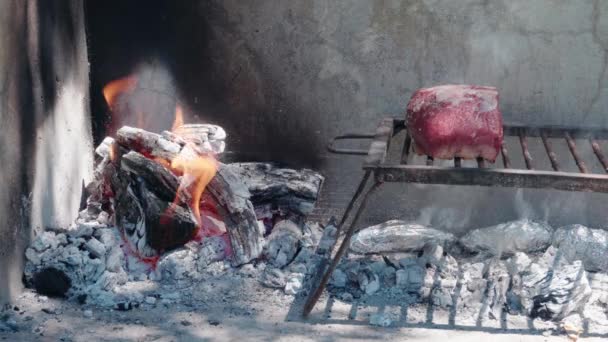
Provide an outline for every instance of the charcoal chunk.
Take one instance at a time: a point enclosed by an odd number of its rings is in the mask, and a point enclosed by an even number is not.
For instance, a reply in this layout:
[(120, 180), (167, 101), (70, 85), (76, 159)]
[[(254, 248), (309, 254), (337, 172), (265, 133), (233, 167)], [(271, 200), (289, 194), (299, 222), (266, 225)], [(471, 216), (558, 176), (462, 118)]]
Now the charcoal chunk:
[(71, 286), (71, 280), (64, 272), (53, 267), (49, 267), (41, 270), (34, 275), (33, 280), (33, 286), (38, 293), (51, 297), (65, 297)]

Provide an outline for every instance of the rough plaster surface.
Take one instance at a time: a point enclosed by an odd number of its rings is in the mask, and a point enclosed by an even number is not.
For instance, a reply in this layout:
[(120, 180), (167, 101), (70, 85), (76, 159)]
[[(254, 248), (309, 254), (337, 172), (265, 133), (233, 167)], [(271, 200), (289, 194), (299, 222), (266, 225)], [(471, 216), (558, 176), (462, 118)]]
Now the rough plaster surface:
[[(372, 131), (382, 116), (403, 116), (410, 95), (418, 88), (447, 83), (473, 83), (496, 86), (500, 92), (500, 106), (506, 122), (539, 125), (547, 124), (608, 127), (608, 70), (608, 2), (599, 0), (568, 1), (564, 0), (463, 0), (357, 1), (268, 1), (252, 3), (237, 1), (213, 1), (200, 9), (209, 20), (210, 50), (216, 52), (212, 59), (219, 74), (230, 80), (228, 91), (230, 122), (239, 119), (248, 140), (274, 139), (277, 135), (274, 125), (290, 133), (304, 150), (314, 148), (323, 149), (328, 137), (349, 131)], [(556, 226), (576, 222), (604, 228), (607, 221), (604, 212), (605, 195), (566, 192), (413, 185), (382, 187), (361, 224), (376, 224), (389, 219), (413, 219), (457, 233), (522, 217), (548, 220)], [(360, 173), (355, 171), (363, 160), (332, 157), (321, 161), (322, 168), (328, 171), (324, 199), (330, 207), (345, 207), (348, 202), (347, 192), (354, 193)], [(570, 172), (577, 170), (563, 141), (554, 141), (561, 165)], [(542, 144), (530, 143), (538, 168), (551, 169)], [(577, 146), (589, 166), (602, 172), (586, 141), (580, 141)], [(509, 142), (514, 164), (524, 167), (516, 142)]]
[[(273, 121), (288, 116), (295, 131), (299, 128), (318, 133), (323, 137), (347, 130), (370, 130), (380, 117), (387, 114), (401, 115), (412, 92), (421, 87), (447, 83), (473, 83), (496, 86), (500, 90), (502, 110), (507, 122), (521, 122), (529, 124), (608, 125), (605, 109), (608, 105), (606, 64), (608, 60), (608, 3), (601, 1), (536, 0), (452, 1), (448, 0), (362, 1), (267, 1), (254, 3), (237, 1), (213, 1), (213, 6), (203, 8), (211, 23), (211, 45), (218, 50), (229, 75), (240, 98), (238, 103), (248, 102), (265, 108)], [(307, 116), (293, 117), (289, 112), (305, 112)]]
[(88, 68), (84, 30), (83, 4), (79, 1), (50, 2), (32, 0), (28, 1), (0, 1), (0, 219), (0, 303), (15, 296), (21, 286), (23, 249), (32, 234), (39, 228), (68, 225), (77, 214), (80, 202), (82, 182), (87, 180), (92, 171), (92, 148), (90, 118), (88, 100)]

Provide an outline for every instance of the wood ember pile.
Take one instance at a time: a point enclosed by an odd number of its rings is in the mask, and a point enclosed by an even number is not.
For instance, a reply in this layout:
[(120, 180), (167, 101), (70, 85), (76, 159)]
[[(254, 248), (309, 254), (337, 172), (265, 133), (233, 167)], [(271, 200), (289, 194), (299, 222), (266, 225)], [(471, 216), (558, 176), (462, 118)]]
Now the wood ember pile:
[[(38, 232), (26, 252), (25, 283), (44, 295), (64, 296), (100, 306), (117, 308), (121, 310), (144, 304), (159, 281), (166, 289), (185, 281), (200, 282), (208, 275), (214, 276), (232, 268), (244, 266), (244, 275), (254, 265), (262, 271), (266, 262), (286, 273), (291, 292), (297, 292), (301, 283), (307, 265), (316, 261), (312, 252), (318, 241), (306, 223), (306, 216), (314, 205), (323, 181), (323, 176), (310, 170), (293, 170), (266, 163), (245, 163), (225, 164), (216, 160), (225, 148), (225, 133), (220, 127), (211, 125), (185, 125), (172, 132), (153, 133), (138, 128), (124, 127), (117, 132), (116, 138), (106, 138), (96, 150), (95, 179), (86, 187), (87, 197), (86, 207), (72, 226)], [(164, 303), (178, 301), (180, 296), (164, 291), (153, 294)], [(203, 168), (189, 167), (188, 161), (200, 162)], [(286, 235), (286, 227), (294, 231), (295, 235)]]
[[(334, 296), (348, 302), (353, 300), (374, 302), (374, 298), (397, 298), (410, 304), (423, 303), (456, 313), (459, 319), (485, 322), (498, 321), (509, 315), (523, 315), (533, 319), (562, 322), (581, 317), (601, 325), (608, 323), (608, 285), (608, 268), (604, 261), (608, 251), (608, 232), (576, 225), (554, 229), (546, 223), (524, 219), (473, 230), (458, 238), (432, 228), (396, 220), (362, 229), (351, 240), (349, 256), (342, 261), (332, 276), (328, 288)], [(375, 317), (370, 324), (385, 325), (377, 319), (387, 317)]]
[[(260, 255), (262, 248), (261, 241), (263, 233), (259, 228), (248, 189), (231, 169), (216, 161), (213, 156), (223, 151), (225, 134), (220, 127), (209, 125), (189, 125), (181, 128), (176, 133), (168, 132), (158, 134), (131, 127), (124, 127), (118, 130), (116, 139), (107, 138), (96, 152), (101, 159), (96, 170), (96, 180), (89, 185), (90, 196), (86, 213), (93, 216), (103, 209), (113, 214), (114, 222), (131, 246), (134, 252), (144, 258), (155, 258), (164, 252), (183, 245), (200, 234), (204, 236), (223, 234), (222, 227), (210, 227), (202, 224), (201, 215), (215, 215), (223, 222), (231, 243), (233, 253), (232, 260), (235, 265), (245, 264)], [(207, 184), (199, 184), (198, 175), (188, 174), (188, 168), (180, 175), (175, 168), (176, 161), (198, 162), (197, 158), (211, 164), (213, 169), (203, 171), (211, 174)], [(196, 199), (193, 189), (201, 185), (205, 190), (200, 200)], [(201, 213), (201, 206), (212, 211)]]

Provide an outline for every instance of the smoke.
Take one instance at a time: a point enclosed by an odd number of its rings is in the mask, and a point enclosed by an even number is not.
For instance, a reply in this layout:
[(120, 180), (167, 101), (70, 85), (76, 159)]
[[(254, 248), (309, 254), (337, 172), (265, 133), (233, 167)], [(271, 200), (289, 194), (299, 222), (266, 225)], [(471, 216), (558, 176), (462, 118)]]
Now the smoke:
[(165, 65), (157, 61), (152, 61), (140, 65), (132, 74), (124, 76), (136, 81), (134, 87), (122, 91), (116, 96), (116, 100), (109, 109), (111, 114), (111, 121), (109, 125), (109, 134), (113, 134), (116, 130), (125, 125), (138, 127), (154, 132), (159, 132), (170, 129), (175, 116), (175, 112), (178, 102), (178, 98), (174, 78)]

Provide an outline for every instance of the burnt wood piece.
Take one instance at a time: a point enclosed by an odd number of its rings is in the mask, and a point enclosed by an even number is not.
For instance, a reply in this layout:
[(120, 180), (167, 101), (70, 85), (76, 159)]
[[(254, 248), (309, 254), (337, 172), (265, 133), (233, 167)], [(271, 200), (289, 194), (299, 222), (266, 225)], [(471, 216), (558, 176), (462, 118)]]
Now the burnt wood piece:
[(565, 138), (570, 151), (581, 173), (588, 173), (587, 167), (586, 166), (583, 160), (578, 153), (576, 149), (576, 143), (568, 132), (565, 132), (564, 137)]
[(179, 184), (179, 178), (169, 170), (160, 164), (147, 158), (138, 152), (130, 151), (121, 158), (121, 168), (124, 170), (141, 177), (145, 180), (161, 199), (168, 201), (174, 200)]
[(323, 183), (324, 177), (317, 172), (307, 169), (296, 170), (292, 169), (281, 168), (274, 164), (268, 163), (235, 163), (226, 165), (245, 183), (251, 195), (250, 199), (255, 208), (267, 205), (272, 205), (274, 209), (278, 209), (282, 211), (291, 212), (305, 216), (309, 214), (313, 209)]
[(193, 145), (202, 154), (209, 154), (218, 155), (224, 152), (225, 146), (226, 133), (222, 127), (210, 124), (187, 124), (177, 127), (173, 132), (167, 131), (161, 132), (161, 136), (166, 139), (182, 146), (189, 144)]
[(71, 279), (67, 276), (65, 272), (54, 267), (47, 267), (35, 273), (32, 280), (35, 289), (37, 293), (51, 297), (65, 297), (71, 286)]
[(129, 173), (116, 167), (111, 176), (111, 182), (114, 195), (114, 223), (133, 249), (143, 257), (153, 257), (159, 255), (159, 252), (146, 244), (146, 222), (144, 210), (140, 202), (137, 192), (137, 184), (133, 176)]
[(369, 166), (373, 166), (378, 165), (384, 162), (389, 148), (390, 141), (393, 135), (394, 127), (394, 120), (390, 118), (384, 118), (381, 122), (376, 131), (375, 136), (370, 146), (368, 154), (365, 160), (365, 165)]
[(604, 155), (600, 146), (596, 139), (590, 139), (590, 143), (595, 154), (598, 159), (602, 165), (605, 171), (608, 173), (608, 161)]
[(98, 158), (103, 158), (109, 156), (110, 150), (115, 141), (112, 137), (106, 137), (98, 146), (95, 150), (95, 153)]
[(258, 224), (254, 209), (250, 199), (251, 195), (247, 187), (237, 175), (225, 164), (219, 163), (218, 171), (215, 176), (207, 186), (206, 190), (214, 199), (218, 205), (217, 208), (223, 219), (229, 235), (233, 252), (232, 264), (236, 266), (247, 263), (256, 258), (262, 253), (263, 230)]
[(454, 160), (454, 167), (459, 168), (461, 167), (461, 158), (459, 157), (455, 157)]
[(116, 169), (112, 176), (112, 185), (114, 196), (115, 223), (134, 250), (142, 257), (154, 257), (165, 251), (181, 246), (193, 238), (197, 229), (197, 221), (190, 209), (182, 205), (173, 205), (172, 198), (167, 200), (159, 198), (145, 178), (122, 169)]
[(137, 194), (145, 219), (145, 243), (160, 253), (182, 246), (194, 238), (198, 228), (197, 220), (192, 212), (188, 207), (172, 204), (171, 200), (167, 201), (159, 198), (149, 189), (146, 181), (141, 178), (137, 178)]
[(173, 142), (178, 144), (181, 146), (187, 145), (185, 144), (188, 142), (181, 137), (174, 133), (170, 131), (163, 131), (162, 133), (161, 131), (161, 136), (166, 139)]
[(169, 140), (158, 134), (146, 131), (142, 129), (124, 126), (117, 131), (116, 141), (121, 145), (129, 149), (140, 153), (149, 158), (157, 159), (165, 162), (169, 162), (175, 158), (179, 153), (181, 149), (181, 145)]

